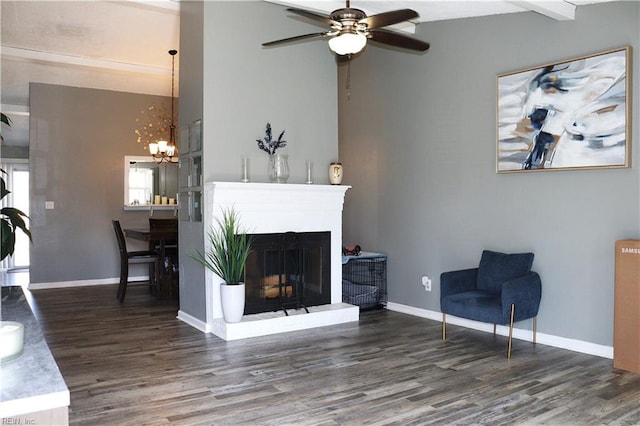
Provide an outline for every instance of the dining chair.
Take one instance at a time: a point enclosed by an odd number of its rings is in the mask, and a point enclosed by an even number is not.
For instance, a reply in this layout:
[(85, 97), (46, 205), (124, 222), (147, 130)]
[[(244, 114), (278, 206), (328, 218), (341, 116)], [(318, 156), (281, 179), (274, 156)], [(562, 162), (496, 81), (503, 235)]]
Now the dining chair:
[(177, 239), (178, 231), (178, 218), (149, 218), (150, 240), (150, 245), (149, 249), (157, 251), (160, 255), (160, 265), (161, 269), (159, 275), (158, 296), (173, 299), (177, 292), (177, 280), (170, 277), (177, 277), (178, 265), (178, 243)]
[(171, 218), (167, 219), (149, 218), (150, 229), (159, 229), (178, 230), (178, 220)]
[[(149, 227), (150, 231), (162, 233), (164, 231), (175, 232), (177, 236), (178, 228), (178, 219), (163, 219), (149, 218)], [(177, 240), (165, 240), (165, 247), (177, 247)], [(157, 249), (158, 242), (156, 242), (156, 247)]]
[(112, 223), (115, 232), (120, 254), (120, 280), (117, 293), (117, 297), (122, 304), (125, 298), (128, 282), (129, 264), (149, 264), (153, 266), (152, 271), (150, 271), (149, 284), (152, 291), (157, 285), (157, 277), (160, 267), (160, 256), (158, 252), (149, 250), (141, 251), (128, 251), (124, 234), (121, 226), (119, 220), (113, 220)]
[[(163, 238), (160, 240), (151, 240), (149, 249), (154, 250), (171, 258), (174, 263), (177, 263), (178, 256), (177, 255), (178, 243), (177, 239), (178, 225), (178, 219), (161, 219), (149, 218), (149, 228), (153, 236), (154, 235), (159, 235)], [(169, 235), (177, 237), (175, 238), (167, 238)], [(160, 260), (164, 262), (165, 258)]]

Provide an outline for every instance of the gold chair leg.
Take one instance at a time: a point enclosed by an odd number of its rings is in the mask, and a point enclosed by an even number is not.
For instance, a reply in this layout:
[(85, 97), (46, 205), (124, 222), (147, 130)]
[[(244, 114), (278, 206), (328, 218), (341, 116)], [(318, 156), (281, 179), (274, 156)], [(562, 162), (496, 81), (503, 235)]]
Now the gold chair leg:
[(536, 344), (537, 325), (537, 317), (534, 317), (533, 320), (533, 344)]
[(445, 341), (446, 339), (446, 315), (443, 311), (442, 324), (442, 340)]
[(513, 328), (514, 320), (514, 315), (515, 305), (511, 303), (510, 322), (509, 336), (508, 343), (508, 358), (509, 360), (511, 355), (512, 341)]

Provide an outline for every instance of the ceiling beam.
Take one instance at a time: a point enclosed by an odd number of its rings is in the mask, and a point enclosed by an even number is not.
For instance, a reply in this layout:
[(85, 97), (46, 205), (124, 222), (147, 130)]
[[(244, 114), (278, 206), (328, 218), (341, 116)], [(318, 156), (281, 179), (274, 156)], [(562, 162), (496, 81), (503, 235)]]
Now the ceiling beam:
[(71, 66), (76, 66), (108, 70), (151, 75), (171, 75), (171, 69), (123, 62), (105, 60), (62, 54), (18, 48), (6, 46), (2, 46), (0, 52), (3, 59), (14, 59), (36, 61)]
[(173, 13), (179, 14), (180, 10), (180, 0), (124, 0), (130, 4), (136, 4), (153, 8), (161, 10), (169, 11)]
[(539, 13), (546, 16), (560, 21), (565, 20), (575, 20), (575, 5), (563, 0), (507, 0), (507, 2), (520, 7)]

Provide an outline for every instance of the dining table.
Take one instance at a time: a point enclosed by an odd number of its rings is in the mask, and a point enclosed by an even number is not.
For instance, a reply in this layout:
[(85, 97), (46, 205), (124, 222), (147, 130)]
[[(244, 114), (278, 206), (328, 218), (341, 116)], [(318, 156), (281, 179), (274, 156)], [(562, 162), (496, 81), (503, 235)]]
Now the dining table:
[(178, 295), (178, 247), (177, 243), (178, 239), (178, 231), (177, 226), (174, 228), (125, 228), (123, 230), (125, 237), (148, 242), (149, 250), (156, 251), (160, 254), (160, 265), (158, 289), (156, 296), (161, 299), (176, 299)]

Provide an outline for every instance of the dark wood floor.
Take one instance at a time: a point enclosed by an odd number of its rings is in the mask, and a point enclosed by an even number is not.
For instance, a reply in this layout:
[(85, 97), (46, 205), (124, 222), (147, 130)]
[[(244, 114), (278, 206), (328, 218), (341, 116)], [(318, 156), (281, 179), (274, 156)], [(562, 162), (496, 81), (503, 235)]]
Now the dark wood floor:
[(623, 425), (640, 424), (640, 375), (613, 369), (610, 360), (516, 340), (510, 362), (506, 358), (506, 338), (453, 326), (448, 327), (449, 340), (443, 344), (437, 322), (388, 311), (365, 312), (357, 323), (232, 342), (199, 332), (175, 319), (177, 307), (169, 302), (156, 303), (144, 287), (131, 287), (123, 307), (116, 302), (114, 286), (34, 291), (43, 330), (71, 393), (70, 423), (90, 425), (193, 424), (302, 424), (306, 425), (419, 424), (610, 424)]

